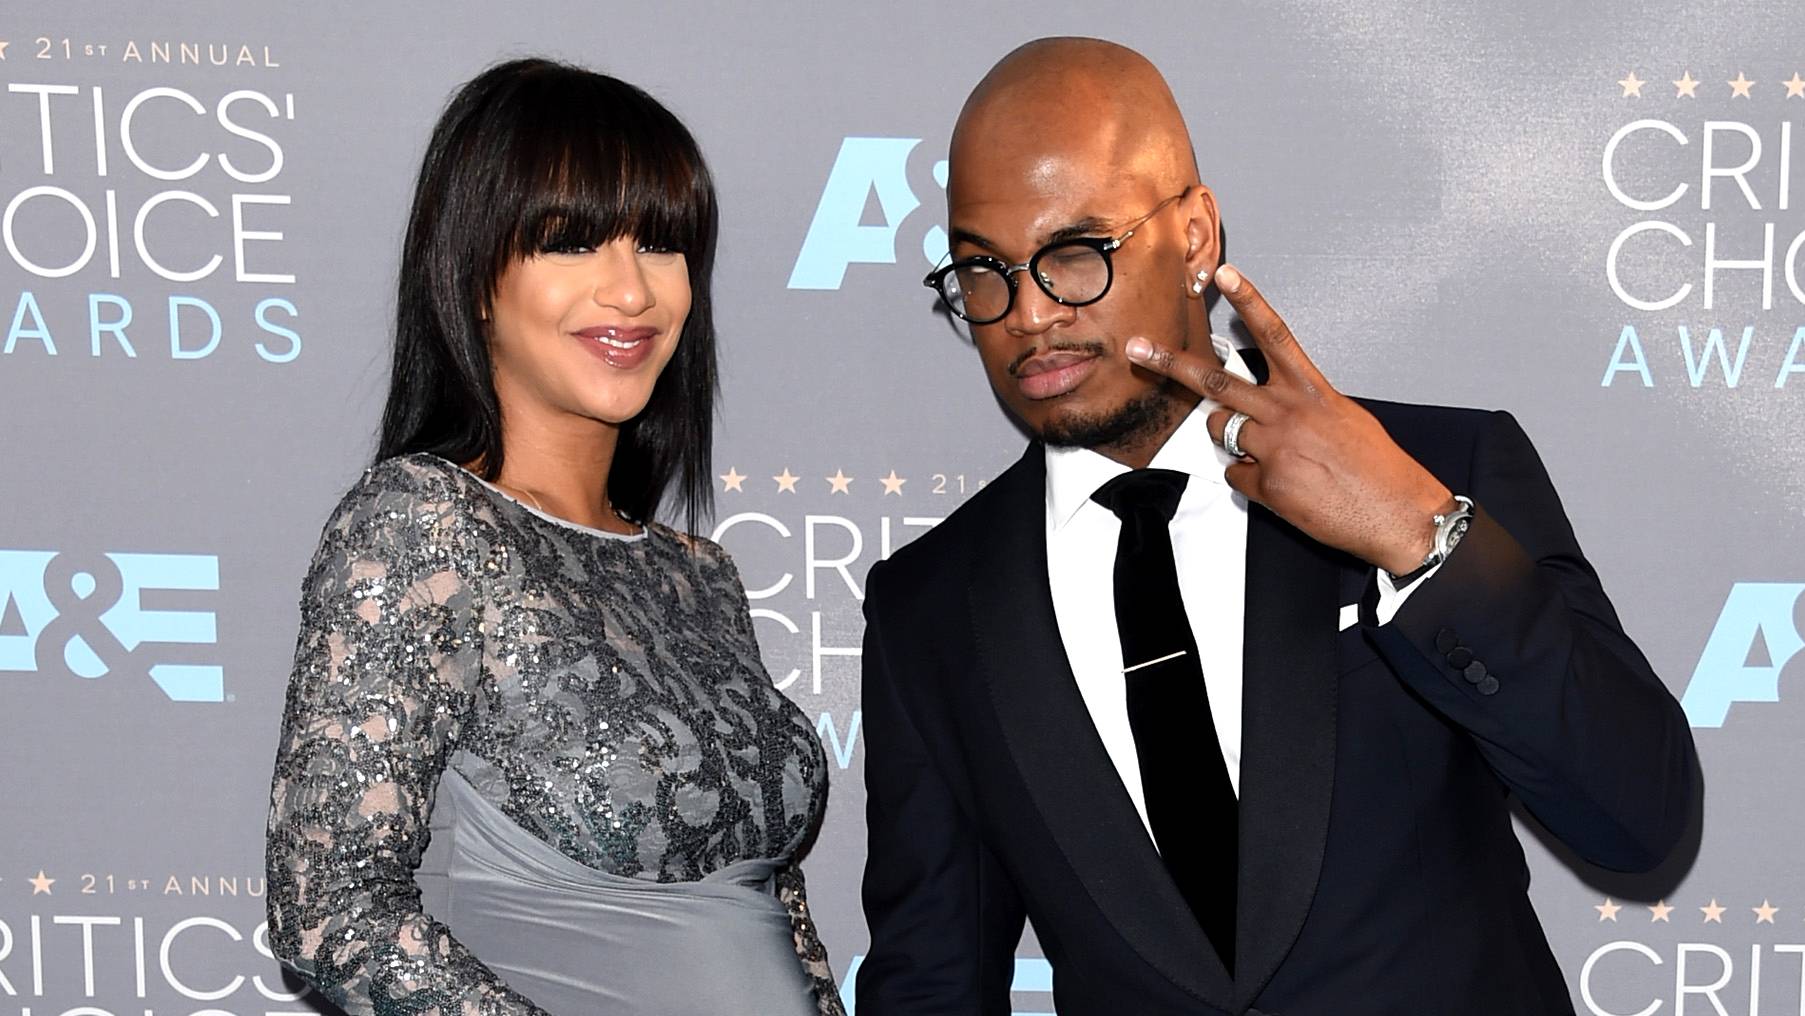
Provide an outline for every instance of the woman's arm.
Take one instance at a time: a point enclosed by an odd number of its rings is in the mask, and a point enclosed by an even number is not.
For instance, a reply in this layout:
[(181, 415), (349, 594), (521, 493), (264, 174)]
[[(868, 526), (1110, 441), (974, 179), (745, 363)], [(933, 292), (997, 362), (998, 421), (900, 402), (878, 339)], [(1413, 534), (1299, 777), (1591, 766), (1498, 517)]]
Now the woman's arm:
[(824, 945), (820, 940), (808, 908), (805, 879), (799, 863), (793, 862), (778, 873), (776, 880), (777, 894), (790, 916), (795, 948), (806, 973), (813, 983), (821, 1016), (846, 1016)]
[(475, 584), (484, 550), (460, 522), (452, 492), (442, 479), (419, 477), (392, 463), (375, 467), (343, 501), (326, 529), (303, 588), (302, 621), (276, 762), (267, 835), (268, 905), (271, 949), (318, 991), (353, 1015), (403, 1011), (431, 1016), (539, 1014), (541, 1010), (511, 990), (423, 909), (413, 875), (429, 838), (428, 824), (437, 783), (466, 718), (480, 671), (482, 599)]

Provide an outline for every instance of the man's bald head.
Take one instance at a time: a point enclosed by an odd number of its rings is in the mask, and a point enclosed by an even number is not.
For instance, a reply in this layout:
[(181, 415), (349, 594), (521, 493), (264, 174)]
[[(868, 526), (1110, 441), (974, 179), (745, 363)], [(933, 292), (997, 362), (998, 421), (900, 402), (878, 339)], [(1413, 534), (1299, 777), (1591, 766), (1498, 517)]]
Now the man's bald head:
[(950, 148), (949, 196), (977, 174), (1044, 175), (1047, 160), (1082, 161), (1099, 175), (1173, 194), (1198, 181), (1194, 154), (1186, 125), (1163, 75), (1143, 56), (1121, 45), (1099, 39), (1057, 36), (1028, 42), (1007, 55), (990, 70), (969, 96), (954, 128)]
[[(1220, 261), (1220, 226), (1213, 195), (1199, 180), (1187, 129), (1169, 87), (1149, 61), (1126, 47), (1090, 38), (1048, 38), (1025, 44), (999, 61), (974, 89), (955, 126), (949, 153), (948, 203), (949, 277), (961, 293), (986, 282), (983, 273), (1002, 273), (1010, 294), (1000, 317), (971, 324), (971, 332), (993, 389), (1013, 414), (1049, 444), (1079, 445), (1143, 465), (1197, 398), (1130, 363), (1122, 350), (1129, 337), (1146, 336), (1183, 348), (1209, 337), (1205, 282)], [(1059, 290), (1075, 283), (1059, 271), (1017, 273), (1049, 252), (1059, 252), (1056, 268), (1101, 255), (1104, 265), (1100, 293)]]

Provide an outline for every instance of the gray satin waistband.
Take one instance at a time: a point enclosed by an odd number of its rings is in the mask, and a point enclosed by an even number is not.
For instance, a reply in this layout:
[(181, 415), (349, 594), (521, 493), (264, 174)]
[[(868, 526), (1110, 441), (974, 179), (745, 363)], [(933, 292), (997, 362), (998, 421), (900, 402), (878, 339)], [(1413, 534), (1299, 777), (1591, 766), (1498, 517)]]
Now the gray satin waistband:
[(658, 883), (601, 872), (576, 862), (521, 828), (448, 766), (441, 779), (431, 823), (432, 840), (416, 876), (427, 912), (448, 926), (456, 938), (517, 991), (556, 1016), (615, 1013), (697, 1016), (816, 1016), (811, 984), (795, 952), (789, 916), (771, 888), (779, 860), (748, 858), (692, 882)]

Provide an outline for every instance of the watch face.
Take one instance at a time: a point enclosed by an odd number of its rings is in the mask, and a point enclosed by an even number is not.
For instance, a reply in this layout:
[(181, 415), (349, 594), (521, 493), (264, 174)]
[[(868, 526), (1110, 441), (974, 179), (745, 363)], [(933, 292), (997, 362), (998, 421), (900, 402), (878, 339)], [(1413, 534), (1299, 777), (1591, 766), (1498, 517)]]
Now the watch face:
[(1462, 540), (1471, 523), (1470, 517), (1464, 516), (1455, 521), (1447, 536), (1447, 544), (1450, 551)]
[(1463, 514), (1447, 522), (1438, 530), (1435, 539), (1435, 556), (1443, 560), (1450, 554), (1461, 540), (1471, 523), (1471, 514)]

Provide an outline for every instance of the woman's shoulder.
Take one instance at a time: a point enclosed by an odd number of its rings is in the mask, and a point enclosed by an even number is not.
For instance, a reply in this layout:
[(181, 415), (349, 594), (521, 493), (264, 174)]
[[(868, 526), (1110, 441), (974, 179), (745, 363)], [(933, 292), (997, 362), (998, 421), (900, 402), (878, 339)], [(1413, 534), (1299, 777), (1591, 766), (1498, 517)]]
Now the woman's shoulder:
[(341, 498), (340, 509), (379, 504), (394, 507), (413, 505), (424, 507), (448, 505), (469, 501), (475, 478), (461, 467), (430, 453), (418, 452), (394, 456), (377, 462), (367, 467)]
[(367, 467), (350, 489), (349, 494), (359, 493), (442, 497), (452, 496), (463, 487), (460, 474), (467, 476), (466, 471), (443, 458), (426, 452), (415, 452), (402, 454), (383, 459)]
[(470, 495), (457, 475), (459, 468), (432, 455), (412, 454), (386, 459), (366, 468), (340, 499), (323, 526), (304, 585), (304, 602), (321, 594), (361, 588), (369, 583), (399, 580), (408, 583), (434, 580), (433, 596), (445, 597), (447, 584), (478, 575), (488, 542), (473, 525)]
[(469, 526), (473, 503), (470, 487), (475, 479), (458, 466), (429, 453), (410, 453), (381, 460), (366, 468), (342, 496), (325, 524), (328, 532), (372, 528), (444, 535)]
[(704, 572), (727, 572), (737, 576), (737, 570), (731, 556), (720, 544), (709, 538), (684, 531), (657, 521), (645, 523), (648, 535), (674, 547), (680, 556), (686, 559), (694, 567)]

